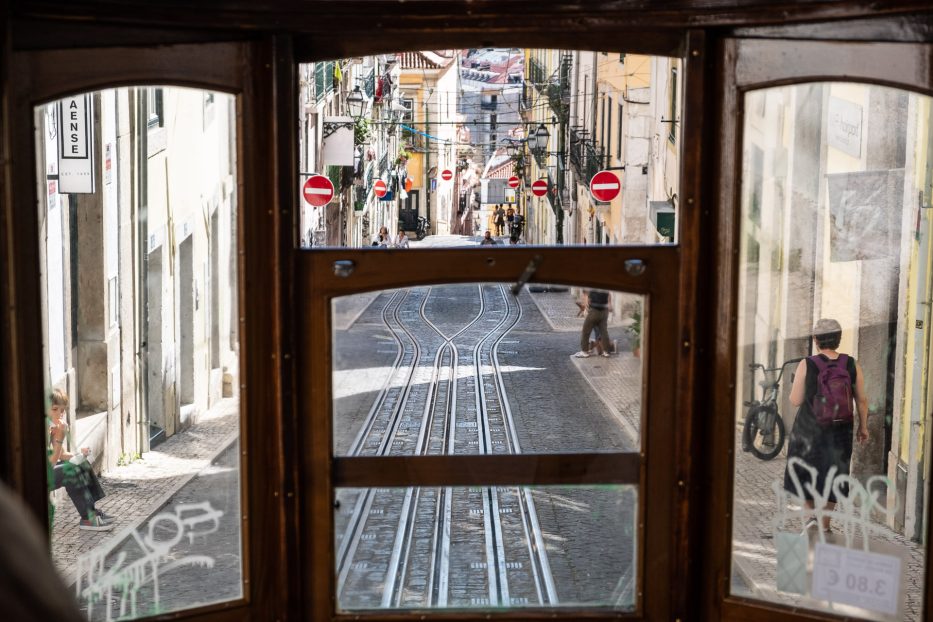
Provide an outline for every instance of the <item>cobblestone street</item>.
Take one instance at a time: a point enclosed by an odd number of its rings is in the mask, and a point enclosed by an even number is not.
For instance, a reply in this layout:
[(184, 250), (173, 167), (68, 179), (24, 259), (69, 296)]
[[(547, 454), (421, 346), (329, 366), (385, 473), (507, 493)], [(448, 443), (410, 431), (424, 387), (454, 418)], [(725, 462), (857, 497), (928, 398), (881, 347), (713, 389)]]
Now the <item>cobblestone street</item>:
[[(239, 403), (229, 398), (201, 416), (197, 423), (132, 463), (109, 471), (101, 479), (107, 495), (98, 505), (117, 519), (113, 532), (78, 531), (78, 517), (66, 496), (57, 493), (52, 542), (54, 562), (76, 592), (90, 620), (110, 620), (130, 613), (128, 594), (136, 597), (136, 614), (163, 612), (239, 597), (242, 588), (238, 440)], [(618, 343), (618, 353), (610, 357), (575, 358), (582, 323), (571, 291), (527, 292), (520, 293), (521, 319), (503, 338), (497, 357), (523, 452), (639, 450), (641, 423), (642, 359), (634, 355), (623, 323), (610, 324), (610, 337)], [(554, 577), (566, 602), (630, 607), (643, 578), (633, 576), (639, 491), (634, 487), (532, 490)], [(772, 521), (778, 510), (771, 484), (781, 481), (786, 460), (781, 456), (767, 463), (756, 459), (736, 446), (733, 594), (807, 607), (821, 603), (776, 589), (777, 560)], [(389, 296), (372, 294), (339, 302), (334, 390), (339, 410), (347, 419), (335, 427), (337, 451), (348, 446), (386, 379), (397, 351), (380, 321)], [(872, 549), (902, 556), (907, 566), (902, 620), (920, 619), (924, 562), (921, 546), (889, 531), (872, 542)], [(453, 294), (474, 290), (437, 289), (425, 302), (426, 318), (451, 334), (480, 307)], [(130, 590), (127, 578), (106, 577), (106, 571), (136, 565), (145, 580)], [(561, 416), (545, 422), (543, 418), (558, 412)]]
[[(173, 561), (178, 565), (195, 549), (200, 563), (214, 567), (214, 577), (223, 576), (222, 581), (209, 580), (210, 596), (205, 596), (204, 578), (173, 583), (172, 576), (184, 576), (192, 569), (166, 574), (169, 583), (162, 583), (158, 611), (166, 611), (229, 597), (230, 589), (239, 594), (240, 581), (230, 568), (239, 568), (239, 494), (236, 443), (239, 433), (239, 400), (226, 398), (188, 429), (174, 436), (130, 464), (113, 469), (100, 478), (107, 495), (97, 506), (115, 518), (114, 530), (105, 532), (78, 530), (78, 516), (67, 496), (58, 494), (51, 542), (53, 560), (67, 583), (75, 589), (79, 601), (87, 611), (87, 598), (80, 593), (88, 587), (88, 570), (98, 580), (93, 584), (101, 587), (112, 583), (127, 588), (132, 582), (125, 576), (121, 582), (99, 576), (102, 570), (114, 571), (134, 565), (144, 556), (139, 545), (148, 538), (157, 545), (179, 539), (184, 545), (168, 547), (162, 563)], [(153, 584), (142, 582), (138, 605), (140, 615), (157, 607), (151, 591)], [(99, 601), (91, 604), (89, 612), (92, 619), (107, 619), (104, 608)], [(159, 576), (157, 563), (153, 566), (141, 564), (142, 576)], [(121, 600), (125, 592), (117, 588), (110, 596), (113, 603)], [(157, 514), (164, 517), (166, 512), (173, 516), (152, 526), (151, 519)], [(224, 513), (213, 533), (215, 510)], [(175, 514), (179, 504), (191, 503), (181, 514)], [(119, 608), (112, 609), (112, 617), (119, 615)]]

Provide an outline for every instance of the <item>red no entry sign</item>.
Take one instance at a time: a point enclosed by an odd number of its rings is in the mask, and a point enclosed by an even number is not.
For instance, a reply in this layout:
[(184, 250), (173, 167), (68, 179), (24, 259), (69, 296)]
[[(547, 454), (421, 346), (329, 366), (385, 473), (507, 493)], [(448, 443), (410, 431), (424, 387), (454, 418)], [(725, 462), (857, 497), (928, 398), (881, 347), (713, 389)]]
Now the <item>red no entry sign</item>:
[(446, 181), (448, 181), (452, 179), (453, 175), (452, 171), (448, 169), (444, 169), (441, 174), (441, 178)]
[(598, 201), (607, 202), (611, 201), (618, 196), (621, 190), (621, 184), (618, 178), (614, 173), (605, 170), (597, 173), (593, 176), (590, 182), (590, 190), (592, 194)]
[(516, 188), (518, 187), (520, 182), (519, 177), (515, 176), (511, 176), (508, 180), (508, 186), (511, 188)]
[(332, 183), (326, 176), (320, 175), (312, 175), (305, 183), (303, 187), (303, 195), (306, 201), (311, 205), (317, 207), (327, 205), (332, 199), (334, 195), (334, 188)]
[(547, 194), (548, 186), (548, 182), (544, 179), (538, 179), (532, 184), (531, 188), (534, 195), (539, 197), (543, 196)]
[(387, 187), (385, 182), (381, 179), (375, 181), (373, 188), (374, 188), (374, 193), (379, 199), (385, 196), (387, 192)]

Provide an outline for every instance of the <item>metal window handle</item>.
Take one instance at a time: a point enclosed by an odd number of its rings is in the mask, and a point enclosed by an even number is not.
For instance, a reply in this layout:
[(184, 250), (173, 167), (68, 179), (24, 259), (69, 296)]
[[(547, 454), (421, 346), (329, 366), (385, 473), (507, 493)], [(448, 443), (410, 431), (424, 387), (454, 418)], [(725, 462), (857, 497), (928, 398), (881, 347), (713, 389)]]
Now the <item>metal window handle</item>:
[(535, 255), (529, 263), (516, 283), (510, 288), (513, 295), (517, 296), (520, 292), (522, 288), (534, 274), (538, 268), (542, 260), (541, 255)]
[(346, 278), (350, 276), (353, 272), (356, 264), (351, 260), (338, 260), (333, 263), (334, 274), (339, 277)]
[(637, 259), (629, 259), (624, 262), (625, 269), (628, 274), (635, 277), (643, 275), (647, 269), (647, 265), (643, 260)]

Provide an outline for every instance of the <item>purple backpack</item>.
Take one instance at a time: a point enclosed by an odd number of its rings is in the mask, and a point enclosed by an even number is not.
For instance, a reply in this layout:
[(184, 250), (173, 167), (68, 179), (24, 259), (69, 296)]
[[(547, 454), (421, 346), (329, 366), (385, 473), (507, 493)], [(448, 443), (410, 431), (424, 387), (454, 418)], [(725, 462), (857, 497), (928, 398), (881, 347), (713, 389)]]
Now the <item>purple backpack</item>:
[(816, 393), (810, 403), (812, 411), (819, 425), (827, 426), (833, 423), (844, 423), (853, 421), (853, 394), (851, 377), (847, 368), (849, 356), (841, 353), (836, 360), (825, 360), (819, 355), (809, 357), (817, 369)]

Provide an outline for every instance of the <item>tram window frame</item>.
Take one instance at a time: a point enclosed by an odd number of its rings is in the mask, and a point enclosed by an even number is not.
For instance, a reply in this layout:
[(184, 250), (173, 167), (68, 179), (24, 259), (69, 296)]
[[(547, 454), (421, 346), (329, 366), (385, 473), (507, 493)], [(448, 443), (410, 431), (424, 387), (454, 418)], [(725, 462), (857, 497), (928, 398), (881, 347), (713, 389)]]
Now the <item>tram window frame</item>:
[[(310, 475), (300, 488), (312, 491), (302, 502), (305, 516), (314, 517), (303, 558), (311, 560), (309, 589), (316, 619), (353, 619), (357, 617), (406, 616), (403, 610), (337, 613), (334, 586), (333, 492), (337, 487), (412, 486), (437, 484), (429, 467), (412, 466), (435, 461), (449, 465), (444, 471), (450, 483), (483, 483), (484, 474), (496, 473), (494, 456), (404, 457), (378, 459), (378, 469), (366, 458), (332, 457), (332, 440), (330, 300), (337, 296), (398, 287), (459, 282), (513, 282), (535, 256), (542, 258), (533, 281), (593, 286), (615, 291), (650, 294), (624, 273), (625, 260), (648, 259), (655, 285), (648, 298), (648, 308), (658, 315), (668, 294), (676, 294), (667, 305), (667, 321), (678, 317), (692, 324), (695, 308), (682, 304), (694, 287), (693, 268), (680, 266), (679, 254), (696, 252), (696, 236), (682, 236), (679, 244), (642, 246), (516, 247), (480, 252), (476, 249), (412, 250), (400, 254), (386, 250), (321, 248), (295, 251), (296, 299), (310, 302), (295, 318), (300, 347), (296, 357), (297, 386), (312, 387), (310, 403), (293, 416), (302, 428), (307, 411), (320, 414), (298, 436), (309, 450), (302, 455), (301, 473)], [(673, 600), (668, 596), (685, 572), (685, 545), (669, 538), (671, 533), (687, 533), (685, 472), (691, 451), (681, 451), (677, 460), (669, 461), (670, 447), (683, 447), (689, 440), (690, 423), (675, 422), (675, 413), (687, 407), (685, 399), (693, 378), (689, 348), (678, 348), (672, 340), (678, 331), (656, 315), (649, 317), (650, 347), (666, 356), (647, 356), (643, 390), (653, 392), (662, 386), (670, 404), (654, 409), (643, 406), (642, 461), (639, 489), (639, 578), (637, 605), (633, 614), (595, 608), (509, 609), (512, 614), (537, 619), (593, 617), (669, 617), (674, 609), (682, 609), (685, 595)], [(704, 68), (700, 54), (687, 54), (688, 49), (703, 49), (703, 33), (680, 31), (665, 35), (634, 33), (626, 38), (626, 52), (679, 58), (689, 83), (686, 89), (695, 101), (703, 100)], [(577, 473), (592, 472), (567, 478), (555, 475), (568, 456), (539, 454), (514, 457), (527, 464), (543, 461), (545, 466), (530, 481), (506, 477), (484, 483), (555, 484), (613, 482), (596, 467), (606, 454), (576, 454), (573, 458)], [(693, 141), (684, 143), (680, 174), (683, 197), (699, 196), (702, 127), (697, 122), (689, 127)], [(298, 38), (295, 42), (297, 63), (319, 62), (333, 58), (325, 43)], [(680, 371), (675, 381), (686, 389), (673, 393), (665, 382), (650, 384), (649, 377), (662, 378), (661, 360), (668, 360), (663, 369), (670, 370), (672, 359)], [(605, 31), (587, 37), (591, 49), (613, 50), (620, 33)], [(362, 42), (343, 41), (342, 46), (348, 56), (381, 52)], [(547, 44), (528, 47), (560, 48), (562, 37), (568, 50), (580, 47), (574, 38), (553, 36)], [(355, 267), (348, 279), (335, 274), (334, 262), (338, 260), (352, 261)], [(696, 210), (682, 210), (681, 227), (694, 227), (700, 222)], [(658, 513), (658, 490), (669, 490), (672, 505)], [(328, 317), (328, 325), (303, 326), (303, 319)], [(617, 268), (610, 273), (591, 261), (596, 256)], [(432, 619), (458, 615), (448, 611), (431, 611)], [(514, 39), (503, 36), (502, 45), (515, 45)], [(628, 456), (615, 456), (617, 466), (627, 461)], [(446, 37), (441, 45), (448, 47), (455, 44)], [(650, 556), (653, 570), (649, 572), (646, 558)]]
[[(726, 338), (716, 340), (714, 345), (716, 365), (711, 393), (713, 409), (731, 414), (715, 420), (709, 450), (711, 454), (709, 478), (714, 483), (715, 493), (708, 507), (708, 523), (717, 526), (704, 543), (704, 572), (722, 579), (722, 595), (706, 595), (706, 611), (717, 611), (723, 620), (795, 620), (803, 616), (834, 619), (839, 616), (824, 611), (806, 610), (770, 601), (732, 594), (733, 523), (731, 519), (734, 489), (735, 404), (743, 398), (735, 394), (738, 339), (741, 216), (741, 193), (744, 180), (742, 152), (746, 94), (771, 87), (832, 82), (856, 83), (889, 87), (933, 97), (933, 78), (922, 69), (933, 55), (933, 43), (846, 41), (804, 40), (767, 36), (763, 38), (728, 37), (722, 41), (722, 100), (718, 122), (722, 139), (719, 164), (718, 197), (720, 226), (716, 234), (722, 257), (732, 258), (722, 263), (713, 288), (717, 317), (731, 318), (722, 331)], [(930, 567), (930, 542), (933, 537), (933, 521), (927, 521), (924, 551), (923, 610), (929, 616), (933, 591), (933, 574)], [(785, 35), (795, 32), (791, 27), (783, 30)]]
[[(270, 553), (285, 536), (272, 526), (283, 524), (286, 472), (276, 467), (281, 450), (280, 419), (258, 416), (281, 397), (271, 389), (279, 384), (279, 372), (249, 356), (251, 351), (279, 352), (282, 346), (272, 331), (280, 305), (268, 303), (276, 298), (274, 284), (263, 277), (272, 256), (249, 263), (247, 257), (260, 257), (278, 236), (278, 223), (264, 217), (265, 212), (247, 207), (264, 203), (262, 196), (273, 193), (271, 179), (264, 174), (260, 152), (272, 150), (274, 125), (261, 113), (266, 105), (258, 93), (272, 90), (271, 72), (251, 72), (247, 59), (260, 59), (269, 53), (265, 44), (247, 42), (204, 43), (75, 50), (46, 49), (13, 51), (10, 60), (10, 119), (32, 119), (35, 107), (71, 94), (125, 86), (151, 92), (174, 86), (223, 92), (235, 98), (236, 112), (237, 187), (235, 191), (238, 260), (236, 293), (240, 356), (239, 473), (241, 595), (237, 598), (173, 612), (169, 616), (211, 619), (249, 619), (260, 612), (283, 612), (288, 605), (286, 560)], [(11, 283), (19, 301), (15, 349), (24, 357), (17, 365), (14, 377), (19, 390), (9, 397), (11, 441), (18, 458), (6, 471), (43, 524), (49, 524), (45, 420), (27, 413), (45, 412), (46, 391), (40, 356), (34, 355), (34, 344), (43, 344), (42, 301), (38, 269), (39, 246), (38, 223), (33, 207), (37, 200), (35, 140), (32, 123), (10, 123), (9, 136), (11, 147), (24, 156), (13, 160), (10, 169), (10, 195), (4, 228), (9, 227), (15, 276)], [(257, 567), (271, 582), (252, 580)], [(147, 114), (144, 126), (148, 134), (154, 131)], [(246, 282), (250, 282), (251, 297), (245, 295)]]
[[(172, 617), (219, 620), (248, 619), (248, 614), (301, 618), (304, 612), (302, 569), (291, 550), (302, 515), (297, 501), (299, 453), (292, 433), (299, 425), (291, 407), (290, 318), (282, 307), (293, 302), (289, 254), (295, 229), (288, 220), (297, 189), (293, 171), (268, 164), (277, 157), (285, 164), (294, 156), (286, 139), (294, 128), (274, 118), (294, 118), (289, 82), (298, 60), (341, 49), (349, 38), (370, 36), (385, 16), (358, 11), (362, 2), (344, 1), (339, 9), (314, 5), (283, 28), (280, 6), (206, 12), (196, 2), (169, 15), (162, 8), (140, 2), (115, 9), (88, 2), (46, 3), (41, 0), (7, 14), (5, 59), (9, 77), (4, 94), (10, 106), (3, 119), (10, 150), (32, 154), (14, 122), (48, 90), (49, 95), (134, 83), (203, 85), (218, 67), (209, 63), (197, 70), (203, 54), (188, 54), (166, 63), (178, 41), (188, 41), (200, 53), (218, 40), (254, 40), (240, 46), (236, 67), (251, 77), (242, 80), (238, 150), (246, 173), (240, 183), (247, 201), (270, 209), (252, 210), (241, 239), (248, 262), (240, 278), (253, 284), (243, 319), (244, 379), (251, 388), (250, 406), (243, 415), (250, 474), (273, 470), (272, 482), (256, 490), (243, 483), (252, 508), (247, 543), (255, 567), (264, 567), (262, 581), (251, 581), (244, 606), (227, 603)], [(673, 594), (673, 610), (680, 615), (698, 611), (708, 618), (781, 620), (831, 618), (817, 613), (798, 613), (729, 596), (723, 561), (731, 551), (726, 528), (731, 496), (731, 417), (710, 417), (712, 425), (706, 430), (707, 413), (732, 412), (735, 398), (728, 390), (734, 351), (729, 314), (734, 304), (732, 251), (736, 246), (735, 131), (740, 122), (733, 79), (735, 47), (720, 37), (734, 35), (780, 41), (784, 51), (792, 51), (802, 40), (897, 41), (900, 50), (928, 40), (929, 13), (920, 13), (915, 2), (894, 2), (879, 10), (862, 3), (756, 3), (716, 10), (697, 0), (675, 10), (575, 8), (593, 19), (538, 5), (516, 36), (530, 45), (553, 47), (582, 33), (601, 41), (677, 40), (697, 23), (696, 11), (704, 11), (701, 28), (690, 31), (683, 100), (682, 143), (705, 141), (716, 162), (686, 161), (682, 178), (691, 182), (680, 195), (684, 209), (677, 251), (685, 258), (675, 285), (678, 290), (680, 388), (677, 454), (686, 453), (677, 467), (678, 493), (687, 500), (671, 534), (680, 565), (671, 571), (686, 587)], [(39, 337), (36, 236), (21, 214), (33, 215), (28, 199), (36, 190), (32, 162), (6, 156), (9, 185), (4, 196), (0, 230), (10, 245), (0, 255), (0, 266), (11, 278), (0, 291), (0, 334), (3, 340), (0, 392), (7, 407), (0, 415), (8, 434), (1, 471), (42, 519), (46, 506), (46, 483), (35, 467), (43, 464), (42, 431), (31, 414), (41, 408), (43, 383), (35, 352)], [(391, 32), (372, 37), (353, 51), (365, 53), (404, 39), (421, 49), (484, 40), (490, 34), (470, 21), (490, 19), (492, 3), (465, 14), (458, 2), (436, 3), (416, 20), (395, 19)], [(103, 67), (116, 65), (114, 52), (140, 50), (147, 45), (138, 67), (107, 73), (81, 71), (88, 58), (104, 60)], [(710, 91), (690, 87), (689, 81), (702, 76), (708, 64)], [(933, 582), (929, 571), (925, 580), (925, 611), (929, 614)], [(697, 292), (709, 285), (711, 305), (703, 305)], [(894, 86), (916, 90), (916, 78)], [(699, 374), (701, 352), (712, 363)], [(411, 3), (391, 9), (401, 14), (413, 8)], [(270, 156), (264, 163), (252, 160), (252, 153)], [(699, 184), (701, 172), (709, 186)]]

